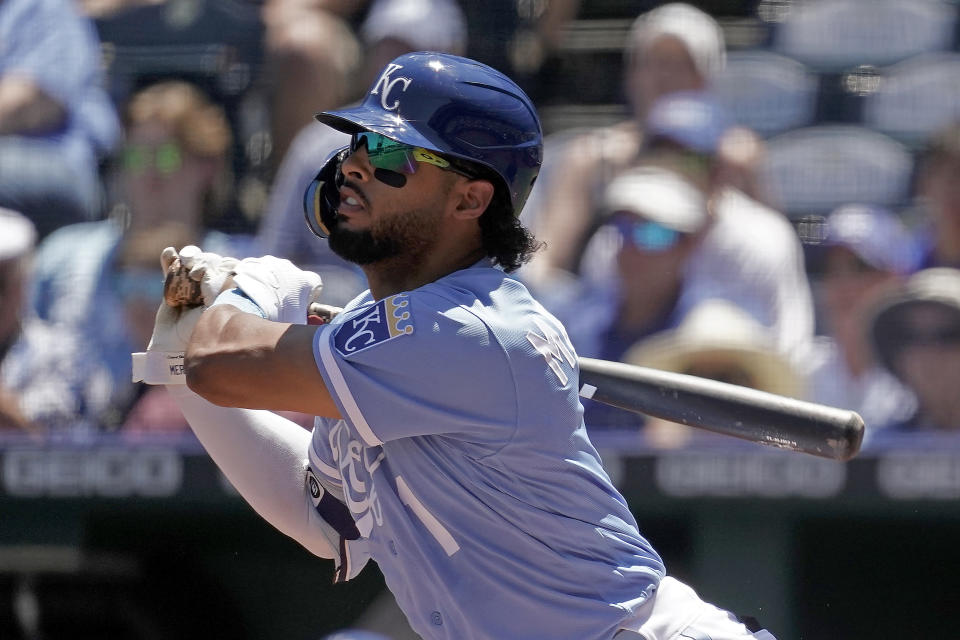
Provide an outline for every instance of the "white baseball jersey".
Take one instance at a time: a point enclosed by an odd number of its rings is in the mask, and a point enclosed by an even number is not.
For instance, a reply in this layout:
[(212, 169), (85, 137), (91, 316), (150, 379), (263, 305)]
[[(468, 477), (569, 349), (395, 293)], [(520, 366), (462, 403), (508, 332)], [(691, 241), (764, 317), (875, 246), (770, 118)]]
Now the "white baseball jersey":
[(426, 639), (610, 639), (655, 590), (665, 571), (661, 559), (640, 533), (625, 501), (611, 483), (585, 431), (579, 399), (576, 356), (562, 326), (534, 300), (522, 284), (485, 261), (417, 289), (375, 301), (368, 292), (357, 298), (330, 324), (317, 332), (314, 349), (317, 365), (339, 407), (343, 420), (317, 419), (310, 455), (311, 470), (342, 489), (359, 531), (413, 629)]

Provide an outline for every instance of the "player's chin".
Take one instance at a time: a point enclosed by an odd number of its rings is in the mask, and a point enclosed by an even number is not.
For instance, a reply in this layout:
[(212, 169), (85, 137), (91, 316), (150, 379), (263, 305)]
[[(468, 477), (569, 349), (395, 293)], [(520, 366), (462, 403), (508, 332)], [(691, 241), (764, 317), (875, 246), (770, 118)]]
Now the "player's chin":
[(362, 206), (355, 206), (351, 207), (341, 204), (337, 211), (331, 231), (338, 230), (342, 230), (356, 232), (363, 232), (369, 230), (372, 223), (372, 219), (369, 210)]
[(335, 254), (348, 261), (360, 265), (372, 264), (399, 254), (399, 247), (396, 242), (382, 238), (378, 238), (368, 229), (353, 229), (344, 224), (337, 224), (330, 232), (328, 242), (331, 249)]

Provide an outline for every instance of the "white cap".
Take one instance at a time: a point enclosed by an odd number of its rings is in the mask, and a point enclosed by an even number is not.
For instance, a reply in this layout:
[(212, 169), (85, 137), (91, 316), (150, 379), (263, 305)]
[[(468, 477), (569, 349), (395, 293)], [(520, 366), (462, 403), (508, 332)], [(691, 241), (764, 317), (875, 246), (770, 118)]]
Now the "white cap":
[(708, 220), (706, 201), (701, 191), (674, 172), (656, 167), (642, 166), (630, 169), (616, 176), (607, 187), (604, 194), (604, 209), (609, 214), (626, 211), (683, 233), (693, 233), (701, 229)]
[(683, 3), (670, 3), (641, 15), (634, 21), (628, 38), (627, 53), (631, 58), (643, 54), (644, 49), (661, 36), (668, 35), (675, 37), (684, 43), (699, 73), (705, 78), (710, 78), (724, 68), (726, 59), (725, 44), (722, 30), (717, 22), (708, 14), (690, 5)]
[(466, 20), (458, 4), (453, 0), (375, 0), (360, 28), (360, 33), (365, 42), (372, 43), (388, 38), (399, 40), (409, 43), (415, 50), (437, 51), (458, 54), (465, 51), (467, 40)]
[(36, 230), (34, 224), (27, 218), (18, 212), (0, 207), (0, 260), (6, 260), (20, 257), (32, 250), (36, 241)]

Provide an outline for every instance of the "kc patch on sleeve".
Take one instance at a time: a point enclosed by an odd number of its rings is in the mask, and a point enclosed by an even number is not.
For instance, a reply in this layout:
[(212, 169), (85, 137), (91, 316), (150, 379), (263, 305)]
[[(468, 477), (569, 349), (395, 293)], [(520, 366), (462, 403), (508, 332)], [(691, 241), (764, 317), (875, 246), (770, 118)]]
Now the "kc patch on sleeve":
[(336, 349), (342, 356), (348, 356), (398, 337), (415, 333), (407, 294), (399, 294), (381, 300), (365, 311), (341, 324), (337, 329), (333, 342)]

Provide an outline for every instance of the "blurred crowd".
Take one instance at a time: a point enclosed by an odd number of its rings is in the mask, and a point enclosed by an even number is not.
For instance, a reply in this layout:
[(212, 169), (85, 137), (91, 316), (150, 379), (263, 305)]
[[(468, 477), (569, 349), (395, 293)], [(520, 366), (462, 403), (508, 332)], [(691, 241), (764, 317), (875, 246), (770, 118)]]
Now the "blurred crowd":
[[(709, 3), (634, 2), (616, 41), (619, 104), (613, 116), (547, 130), (544, 168), (521, 219), (547, 244), (518, 275), (565, 325), (579, 354), (695, 375), (858, 411), (866, 419), (868, 444), (889, 435), (960, 430), (960, 29), (958, 5), (937, 0), (752, 0), (731, 16), (711, 12)], [(0, 4), (0, 325), (0, 429), (77, 438), (111, 431), (131, 435), (186, 432), (186, 424), (161, 389), (132, 383), (129, 353), (145, 349), (163, 287), (157, 260), (162, 247), (191, 244), (236, 257), (265, 254), (286, 257), (323, 275), (327, 304), (343, 305), (366, 287), (361, 273), (305, 230), (301, 194), (327, 156), (348, 140), (311, 119), (314, 113), (358, 100), (386, 62), (405, 51), (434, 50), (470, 55), (521, 81), (545, 112), (572, 99), (589, 76), (563, 78), (563, 58), (595, 9), (575, 0), (471, 2), (455, 0), (3, 0)], [(656, 447), (680, 447), (699, 437), (681, 427), (585, 401), (587, 427), (596, 434)]]

